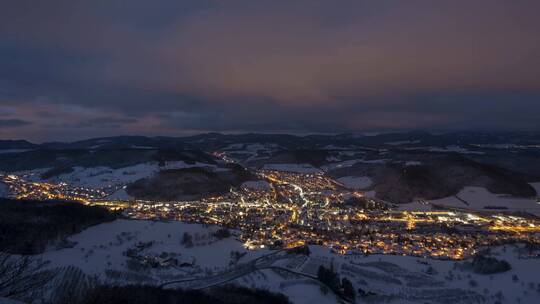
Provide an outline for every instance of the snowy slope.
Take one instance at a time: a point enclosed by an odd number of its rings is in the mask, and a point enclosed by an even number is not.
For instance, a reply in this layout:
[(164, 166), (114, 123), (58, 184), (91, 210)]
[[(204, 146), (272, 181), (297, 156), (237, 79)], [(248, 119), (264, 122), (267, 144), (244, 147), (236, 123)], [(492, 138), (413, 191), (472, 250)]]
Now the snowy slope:
[[(479, 275), (463, 268), (460, 262), (387, 255), (338, 255), (331, 253), (327, 247), (310, 246), (311, 256), (283, 254), (264, 268), (246, 272), (232, 279), (229, 283), (261, 288), (286, 294), (295, 303), (338, 303), (338, 299), (315, 280), (319, 266), (332, 267), (343, 277), (350, 278), (355, 288), (375, 294), (365, 298), (359, 296), (358, 303), (377, 303), (385, 301), (389, 303), (474, 303), (478, 300), (482, 303), (537, 303), (540, 298), (540, 281), (537, 274), (538, 259), (519, 259), (516, 251), (519, 245), (509, 245), (492, 249), (494, 257), (508, 261), (513, 266), (511, 271), (493, 275)], [(114, 272), (141, 276), (144, 282), (157, 284), (174, 279), (202, 277), (235, 269), (231, 264), (231, 252), (236, 251), (245, 255), (238, 261), (245, 264), (271, 252), (267, 250), (247, 251), (242, 243), (232, 238), (218, 240), (212, 237), (212, 233), (219, 228), (178, 222), (161, 222), (126, 220), (119, 220), (90, 228), (69, 239), (77, 243), (74, 247), (48, 251), (42, 257), (51, 262), (51, 267), (74, 265), (81, 268), (86, 274), (95, 274), (106, 280), (111, 280), (109, 273)], [(164, 252), (173, 252), (182, 262), (193, 263), (193, 267), (183, 268), (130, 270), (127, 266), (126, 250), (141, 242), (153, 242), (143, 254), (157, 256)], [(186, 232), (193, 234), (194, 246), (189, 248), (181, 244), (182, 235)], [(426, 273), (431, 266), (435, 271)]]
[[(157, 162), (149, 162), (127, 167), (115, 169), (107, 167), (74, 167), (72, 172), (63, 174), (47, 179), (48, 182), (57, 183), (63, 182), (67, 183), (71, 186), (93, 188), (101, 188), (116, 185), (122, 185), (133, 182), (139, 179), (151, 176), (161, 170), (174, 169), (178, 169), (194, 167), (211, 167), (215, 169), (215, 166), (203, 163), (188, 164), (182, 161), (175, 161), (173, 162), (168, 162), (163, 166), (159, 166)], [(34, 180), (39, 179), (39, 175), (48, 170), (46, 169), (34, 170)]]
[(268, 170), (283, 171), (290, 172), (307, 174), (314, 173), (318, 173), (322, 172), (320, 169), (316, 168), (309, 164), (298, 164), (292, 163), (290, 164), (266, 164), (263, 166), (263, 170)]
[(504, 207), (509, 211), (525, 211), (536, 215), (540, 215), (540, 204), (533, 198), (518, 198), (506, 195), (495, 194), (490, 192), (486, 189), (481, 187), (464, 187), (456, 196), (470, 204), (466, 204), (454, 196), (431, 201), (434, 204), (447, 206), (477, 210), (487, 210), (483, 207), (489, 206), (500, 207)]

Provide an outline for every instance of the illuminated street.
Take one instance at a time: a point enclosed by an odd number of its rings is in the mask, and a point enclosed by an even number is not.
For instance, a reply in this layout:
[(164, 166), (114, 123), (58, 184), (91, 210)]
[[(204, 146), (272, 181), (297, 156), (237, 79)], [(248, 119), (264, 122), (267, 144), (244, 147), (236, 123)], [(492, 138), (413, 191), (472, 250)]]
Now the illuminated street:
[(429, 211), (396, 211), (383, 201), (363, 197), (362, 192), (352, 192), (345, 189), (338, 183), (322, 174), (304, 174), (275, 171), (258, 171), (258, 175), (269, 183), (269, 189), (252, 189), (245, 187), (233, 189), (225, 195), (206, 197), (199, 201), (168, 202), (107, 200), (106, 196), (118, 186), (111, 186), (105, 189), (76, 188), (65, 184), (56, 184), (28, 182), (16, 175), (8, 175), (3, 178), (13, 196), (22, 199), (59, 199), (76, 201), (91, 205), (101, 205), (113, 210), (122, 210), (126, 217), (136, 219), (160, 219), (220, 225), (238, 230), (240, 238), (248, 249), (293, 247), (305, 244), (318, 244), (326, 246), (341, 254), (373, 254), (377, 253), (407, 255), (449, 259), (461, 259), (469, 257), (483, 247), (505, 243), (524, 242), (540, 244), (540, 221), (532, 216), (526, 217), (500, 213), (483, 213), (451, 210)]

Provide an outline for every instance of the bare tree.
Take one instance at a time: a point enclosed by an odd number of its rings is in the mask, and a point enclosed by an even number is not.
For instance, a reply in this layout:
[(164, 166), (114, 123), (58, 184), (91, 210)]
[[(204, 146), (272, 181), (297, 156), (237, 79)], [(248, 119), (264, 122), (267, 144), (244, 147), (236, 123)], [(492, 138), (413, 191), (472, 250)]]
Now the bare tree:
[(15, 298), (19, 298), (31, 295), (42, 290), (54, 277), (56, 272), (45, 268), (47, 263), (31, 256), (17, 256), (0, 252), (0, 297)]
[(50, 303), (61, 304), (82, 303), (86, 295), (94, 290), (98, 285), (98, 278), (94, 276), (88, 276), (80, 269), (74, 266), (69, 266), (61, 269), (58, 274), (53, 284), (54, 286), (51, 296)]

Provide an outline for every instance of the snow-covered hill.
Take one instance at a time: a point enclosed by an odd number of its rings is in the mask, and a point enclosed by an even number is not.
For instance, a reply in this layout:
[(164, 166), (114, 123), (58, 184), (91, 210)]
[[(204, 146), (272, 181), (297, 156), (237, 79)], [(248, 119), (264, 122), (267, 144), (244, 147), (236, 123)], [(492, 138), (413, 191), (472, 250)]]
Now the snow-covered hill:
[[(389, 303), (496, 303), (536, 303), (540, 296), (540, 282), (537, 275), (537, 259), (518, 259), (519, 245), (499, 247), (493, 250), (492, 256), (508, 261), (513, 267), (509, 272), (490, 275), (479, 275), (460, 266), (463, 262), (423, 259), (412, 257), (384, 255), (360, 256), (346, 256), (333, 254), (326, 247), (310, 246), (311, 256), (278, 253), (264, 249), (249, 252), (236, 238), (217, 239), (214, 234), (218, 227), (172, 222), (161, 222), (126, 220), (117, 221), (92, 227), (70, 238), (75, 245), (71, 248), (47, 251), (42, 258), (51, 261), (50, 268), (73, 265), (82, 269), (85, 273), (98, 276), (103, 280), (119, 284), (136, 283), (161, 284), (167, 282), (196, 278), (201, 282), (192, 284), (219, 284), (224, 281), (249, 287), (258, 287), (285, 294), (295, 303), (339, 303), (338, 298), (330, 291), (324, 288), (316, 278), (319, 266), (332, 267), (340, 276), (349, 278), (356, 289), (370, 294), (358, 295), (358, 303), (378, 303), (383, 300)], [(141, 266), (141, 261), (150, 261), (151, 265)], [(185, 242), (186, 234), (191, 236), (191, 242)], [(182, 287), (180, 283), (170, 287)]]

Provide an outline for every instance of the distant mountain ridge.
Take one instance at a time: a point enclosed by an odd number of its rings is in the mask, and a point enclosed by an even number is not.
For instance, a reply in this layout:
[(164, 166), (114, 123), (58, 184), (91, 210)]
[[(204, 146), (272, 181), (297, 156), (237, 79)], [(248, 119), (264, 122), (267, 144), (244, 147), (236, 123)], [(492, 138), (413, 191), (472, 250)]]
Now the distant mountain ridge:
[(287, 134), (274, 134), (256, 133), (234, 134), (209, 133), (180, 137), (169, 137), (159, 136), (155, 137), (139, 136), (118, 136), (89, 139), (71, 142), (49, 142), (41, 144), (36, 144), (23, 140), (0, 140), (0, 149), (138, 149), (193, 149), (212, 150), (225, 147), (230, 144), (239, 143), (274, 143), (289, 149), (298, 149), (322, 147), (333, 145), (345, 146), (350, 145), (377, 146), (390, 145), (394, 143), (404, 144), (413, 143), (429, 146), (462, 145), (491, 145), (502, 144), (525, 145), (540, 145), (540, 132), (459, 132), (440, 134), (434, 134), (422, 131), (412, 131), (400, 133), (387, 133), (375, 135), (342, 134), (330, 135), (307, 135), (303, 136)]
[[(206, 193), (221, 193), (254, 177), (243, 176), (241, 170), (229, 175), (227, 165), (231, 161), (250, 172), (277, 165), (283, 168), (309, 167), (337, 178), (360, 177), (369, 177), (373, 184), (370, 190), (374, 190), (379, 198), (398, 203), (409, 202), (417, 198), (434, 199), (454, 195), (464, 187), (469, 186), (483, 187), (494, 193), (507, 194), (523, 197), (534, 197), (537, 191), (527, 183), (540, 181), (540, 133), (530, 132), (485, 133), (475, 132), (461, 132), (442, 134), (433, 134), (421, 131), (368, 135), (349, 134), (300, 136), (287, 134), (230, 134), (210, 133), (181, 137), (170, 137), (122, 136), (95, 138), (72, 142), (55, 142), (35, 144), (22, 140), (0, 141), (0, 171), (13, 172), (40, 169), (39, 174), (43, 180), (76, 174), (74, 180), (94, 180), (96, 176), (87, 176), (84, 170), (88, 168), (106, 168), (113, 173), (103, 173), (102, 180), (120, 178), (114, 175), (122, 170), (128, 175), (137, 166), (154, 168), (128, 185), (127, 194), (138, 198), (147, 199), (155, 198), (169, 200), (188, 197), (198, 197)], [(180, 170), (166, 170), (166, 163), (182, 164)], [(208, 172), (199, 168), (212, 168)]]
[(39, 147), (39, 145), (38, 144), (34, 144), (28, 141), (24, 140), (0, 140), (0, 150), (3, 149), (33, 149)]

